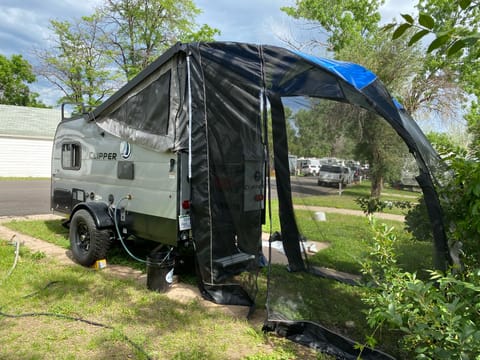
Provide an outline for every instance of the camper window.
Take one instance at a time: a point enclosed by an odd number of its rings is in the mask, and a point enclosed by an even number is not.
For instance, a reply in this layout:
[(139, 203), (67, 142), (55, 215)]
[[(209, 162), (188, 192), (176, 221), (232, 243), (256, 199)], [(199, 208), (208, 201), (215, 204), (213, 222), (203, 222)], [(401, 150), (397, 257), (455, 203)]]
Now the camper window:
[(64, 143), (62, 146), (62, 169), (69, 169), (76, 170), (80, 169), (81, 163), (81, 148), (80, 144), (76, 143)]
[(168, 134), (168, 128), (170, 104), (170, 93), (171, 71), (169, 70), (153, 82), (136, 94), (128, 98), (128, 100), (112, 113), (110, 117), (115, 120), (128, 126), (148, 133), (164, 136)]

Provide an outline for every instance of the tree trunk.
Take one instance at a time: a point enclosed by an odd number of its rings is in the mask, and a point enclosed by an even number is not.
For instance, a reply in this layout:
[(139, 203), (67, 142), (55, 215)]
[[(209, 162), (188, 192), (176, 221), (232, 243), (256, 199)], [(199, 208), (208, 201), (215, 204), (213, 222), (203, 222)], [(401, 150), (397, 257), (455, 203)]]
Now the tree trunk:
[(384, 179), (383, 175), (379, 174), (373, 174), (371, 178), (371, 192), (370, 196), (373, 198), (380, 198), (381, 193), (383, 189), (384, 183)]

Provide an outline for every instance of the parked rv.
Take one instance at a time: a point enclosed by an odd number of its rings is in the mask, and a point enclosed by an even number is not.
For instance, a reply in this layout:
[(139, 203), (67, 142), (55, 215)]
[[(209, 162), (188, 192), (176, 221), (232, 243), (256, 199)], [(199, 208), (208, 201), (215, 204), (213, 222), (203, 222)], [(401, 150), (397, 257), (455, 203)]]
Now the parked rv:
[(289, 154), (288, 156), (289, 164), (289, 169), (290, 175), (296, 175), (297, 171), (297, 157), (298, 156)]
[(318, 175), (319, 169), (321, 164), (319, 159), (315, 158), (299, 158), (301, 159), (297, 159), (297, 165), (300, 170), (300, 174), (304, 176), (314, 176)]
[[(53, 144), (51, 206), (54, 211), (68, 215), (69, 236), (73, 258), (80, 264), (88, 266), (105, 257), (113, 241), (118, 241), (133, 258), (155, 266), (164, 266), (163, 259), (170, 259), (182, 249), (189, 249), (195, 258), (204, 294), (210, 294), (215, 301), (249, 305), (253, 304), (255, 285), (242, 286), (234, 277), (243, 272), (256, 272), (259, 266), (261, 237), (265, 203), (266, 152), (262, 137), (261, 109), (266, 100), (255, 92), (254, 99), (242, 89), (250, 88), (252, 79), (238, 79), (245, 75), (232, 69), (230, 61), (205, 60), (206, 55), (229, 53), (244, 56), (247, 51), (241, 44), (177, 44), (92, 112), (73, 118), (64, 118), (58, 126)], [(140, 239), (154, 244), (149, 257), (143, 259), (129, 249), (129, 242)], [(237, 84), (236, 91), (232, 88), (232, 82)], [(285, 163), (288, 170), (288, 159), (285, 155)]]
[(404, 189), (412, 191), (420, 189), (417, 179), (418, 173), (418, 169), (416, 166), (415, 159), (411, 158), (412, 157), (405, 156), (403, 161), (403, 165), (399, 177), (396, 181), (392, 181), (391, 186), (400, 189)]

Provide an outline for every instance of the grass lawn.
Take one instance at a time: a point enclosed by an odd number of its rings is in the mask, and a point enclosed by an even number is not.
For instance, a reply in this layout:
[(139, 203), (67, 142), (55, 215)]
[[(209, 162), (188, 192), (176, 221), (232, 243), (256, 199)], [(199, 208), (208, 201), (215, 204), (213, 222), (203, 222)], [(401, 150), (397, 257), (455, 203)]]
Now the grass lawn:
[[(11, 229), (43, 240), (52, 243), (65, 249), (69, 249), (70, 245), (68, 238), (68, 234), (69, 230), (62, 225), (60, 220), (50, 220), (42, 221), (35, 220), (31, 221), (12, 221), (4, 225)], [(117, 241), (108, 253), (107, 261), (111, 264), (130, 266), (138, 270), (145, 271), (145, 265), (139, 262), (132, 260), (121, 246)], [(149, 252), (149, 247), (142, 247), (143, 243), (138, 243), (127, 241), (127, 245), (134, 254), (145, 259)], [(153, 247), (159, 244), (154, 244)]]
[[(351, 185), (343, 190), (342, 195), (335, 194), (329, 195), (302, 197), (293, 197), (293, 203), (299, 205), (320, 206), (345, 209), (362, 210), (359, 204), (354, 201), (360, 197), (369, 197), (370, 193), (370, 181), (366, 181), (359, 184)], [(405, 201), (413, 203), (417, 203), (421, 193), (393, 189), (387, 187), (384, 191), (380, 199), (384, 201)], [(406, 214), (406, 210), (393, 207), (394, 208), (386, 208), (383, 212), (387, 213), (404, 215)]]
[[(305, 210), (296, 210), (295, 213), (300, 232), (308, 240), (313, 241), (326, 242), (330, 244), (328, 248), (308, 257), (312, 264), (331, 268), (341, 271), (359, 274), (360, 268), (359, 262), (367, 252), (367, 240), (371, 239), (372, 233), (367, 217), (330, 213), (326, 213), (326, 221), (315, 221), (314, 212)], [(431, 243), (415, 241), (405, 230), (402, 222), (386, 220), (378, 220), (379, 223), (384, 223), (396, 229), (398, 239), (397, 252), (399, 256), (399, 265), (408, 271), (419, 271), (419, 276), (426, 275), (422, 270), (433, 268), (433, 249)], [(280, 224), (277, 216), (272, 216), (272, 232), (280, 231)], [(272, 201), (272, 214), (278, 214), (278, 203)], [(270, 226), (267, 218), (267, 223), (264, 227), (264, 232), (269, 232)]]
[(148, 359), (248, 359), (252, 360), (267, 359), (325, 359), (329, 358), (286, 340), (264, 335), (260, 329), (260, 325), (253, 325), (243, 319), (237, 319), (220, 311), (205, 307), (198, 300), (186, 301), (175, 301), (160, 293), (150, 291), (132, 281), (115, 278), (105, 272), (85, 268), (75, 265), (61, 265), (39, 253), (33, 253), (22, 247), (19, 260), (16, 267), (7, 279), (6, 275), (14, 262), (14, 247), (0, 239), (0, 309), (2, 313), (19, 316), (13, 319), (0, 314), (0, 358), (11, 359)]
[[(367, 289), (357, 286), (352, 286), (332, 280), (320, 277), (304, 272), (288, 273), (282, 266), (274, 265), (271, 270), (270, 281), (270, 299), (269, 308), (272, 313), (278, 313), (294, 320), (311, 320), (337, 333), (360, 342), (373, 332), (366, 323), (365, 313), (369, 308), (360, 300)], [(393, 356), (400, 358), (404, 358), (398, 348), (399, 335), (385, 330), (378, 339), (379, 348)]]
[[(105, 323), (115, 330), (100, 328), (64, 319), (41, 317), (14, 319), (0, 318), (0, 343), (12, 344), (0, 356), (41, 357), (46, 353), (66, 354), (64, 358), (126, 357), (147, 358), (143, 351), (153, 358), (184, 359), (214, 359), (233, 358), (253, 360), (276, 359), (330, 359), (327, 357), (260, 331), (261, 325), (255, 325), (206, 309), (197, 301), (181, 303), (168, 299), (165, 295), (149, 291), (135, 283), (110, 277), (104, 272), (97, 272), (74, 265), (62, 266), (53, 263), (40, 254), (32, 254), (24, 249), (18, 267), (10, 277), (2, 282), (2, 277), (12, 262), (12, 247), (3, 242), (0, 246), (0, 311), (17, 314), (34, 311), (58, 313)], [(313, 320), (334, 331), (361, 342), (372, 332), (367, 326), (364, 313), (367, 309), (360, 299), (367, 289), (352, 286), (306, 273), (288, 273), (285, 266), (273, 265), (271, 269), (271, 293), (269, 309), (287, 315), (292, 319)], [(330, 247), (308, 257), (312, 264), (358, 274), (360, 269), (359, 262), (366, 253), (366, 240), (373, 236), (366, 217), (327, 213), (327, 221), (315, 221), (313, 211), (296, 210), (295, 215), (301, 232), (307, 239), (329, 243)], [(399, 262), (406, 270), (415, 271), (432, 267), (432, 244), (415, 242), (405, 231), (401, 222), (380, 220), (397, 229)], [(68, 230), (61, 226), (60, 220), (46, 221), (21, 221), (4, 224), (10, 228), (53, 243), (65, 248), (69, 247)], [(379, 341), (380, 349), (400, 358), (406, 358), (398, 349), (398, 334), (382, 331)], [(333, 196), (341, 201), (337, 206), (351, 209), (356, 207), (354, 199), (367, 191), (368, 185), (351, 187), (341, 196)], [(107, 261), (112, 264), (123, 264), (145, 270), (145, 265), (131, 260), (119, 246), (108, 254)], [(263, 269), (258, 276), (259, 291), (257, 299), (257, 309), (263, 309), (266, 304), (267, 269)], [(272, 201), (272, 231), (280, 231), (277, 201)], [(33, 332), (28, 347), (18, 341), (27, 327), (39, 328)], [(322, 205), (317, 199), (310, 197), (301, 201), (320, 206), (336, 206), (326, 199)], [(137, 349), (124, 336), (136, 343), (142, 350)], [(270, 227), (267, 223), (263, 230), (268, 232)], [(54, 285), (44, 288), (54, 280)], [(36, 295), (24, 297), (32, 292)]]

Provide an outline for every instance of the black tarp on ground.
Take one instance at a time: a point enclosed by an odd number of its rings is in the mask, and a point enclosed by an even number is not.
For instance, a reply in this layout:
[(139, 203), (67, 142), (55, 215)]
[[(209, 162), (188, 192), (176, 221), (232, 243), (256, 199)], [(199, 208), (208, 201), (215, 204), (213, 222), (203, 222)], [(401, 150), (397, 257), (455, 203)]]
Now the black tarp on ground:
[[(420, 180), (434, 228), (435, 245), (438, 268), (444, 268), (449, 261), (448, 248), (441, 213), (434, 187), (434, 172), (439, 163), (438, 157), (415, 122), (390, 95), (373, 73), (358, 65), (323, 59), (277, 47), (237, 43), (196, 43), (192, 44), (179, 44), (168, 51), (95, 111), (92, 116), (105, 130), (141, 145), (160, 151), (190, 151), (191, 214), (192, 232), (202, 289), (205, 296), (219, 303), (253, 305), (256, 287), (255, 276), (258, 266), (265, 192), (266, 154), (270, 151), (274, 152), (281, 222), (284, 246), (291, 270), (301, 270), (305, 268), (301, 253), (299, 232), (293, 215), (288, 167), (288, 150), (286, 146), (284, 110), (280, 98), (292, 96), (316, 97), (354, 104), (382, 116), (402, 138), (417, 161), (420, 171)], [(170, 100), (167, 117), (159, 117), (162, 127), (144, 126), (143, 118), (129, 115), (133, 106), (151, 107), (155, 112), (147, 112), (145, 116), (157, 116), (160, 110), (153, 92), (158, 90), (155, 81), (166, 83), (166, 73), (170, 73)], [(266, 149), (267, 98), (271, 106), (274, 149)], [(286, 322), (277, 322), (284, 330)]]

